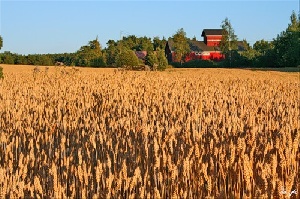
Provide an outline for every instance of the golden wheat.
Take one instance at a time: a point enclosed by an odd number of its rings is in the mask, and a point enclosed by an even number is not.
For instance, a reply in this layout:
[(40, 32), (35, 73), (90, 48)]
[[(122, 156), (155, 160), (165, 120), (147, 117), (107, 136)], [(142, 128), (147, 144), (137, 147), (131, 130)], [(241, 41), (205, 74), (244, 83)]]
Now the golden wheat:
[[(29, 66), (12, 66), (4, 65), (4, 78), (0, 83), (0, 198), (140, 198), (203, 198), (207, 197), (226, 198), (252, 198), (264, 197), (287, 198), (292, 191), (299, 189), (300, 127), (299, 73), (288, 73), (225, 69), (202, 69), (170, 70), (163, 72), (140, 72), (118, 71), (111, 69), (85, 69), (53, 67), (36, 69)], [(294, 192), (291, 197), (299, 197)]]

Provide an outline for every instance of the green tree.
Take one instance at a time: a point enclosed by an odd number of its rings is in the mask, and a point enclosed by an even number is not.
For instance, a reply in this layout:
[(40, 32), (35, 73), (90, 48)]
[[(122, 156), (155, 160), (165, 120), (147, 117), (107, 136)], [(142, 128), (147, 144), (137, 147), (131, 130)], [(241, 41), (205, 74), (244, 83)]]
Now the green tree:
[(153, 38), (153, 47), (154, 51), (156, 51), (160, 49), (164, 49), (167, 41), (166, 40), (164, 37), (161, 39), (157, 36)]
[(155, 52), (149, 52), (146, 57), (145, 63), (151, 67), (152, 67), (152, 70), (154, 66), (155, 68), (155, 65), (158, 65), (158, 59)]
[(274, 52), (276, 59), (275, 66), (279, 66), (284, 67), (289, 66), (293, 67), (298, 66), (300, 65), (300, 21), (299, 17), (298, 19), (295, 12), (294, 11), (290, 17), (291, 22), (288, 26), (286, 30), (287, 31), (284, 31), (279, 35), (277, 37), (273, 42), (274, 46)]
[(79, 66), (85, 66), (98, 67), (105, 66), (105, 64), (102, 55), (101, 46), (98, 40), (98, 36), (95, 40), (89, 41), (88, 45), (84, 46), (83, 46), (78, 50), (76, 54), (77, 54), (76, 65)]
[(240, 56), (238, 65), (241, 66), (253, 66), (255, 58), (256, 58), (257, 54), (256, 52), (250, 45), (246, 40), (245, 38), (242, 42), (242, 44), (244, 49), (241, 53), (240, 51)]
[(224, 21), (223, 20), (221, 26), (223, 31), (222, 38), (220, 44), (221, 51), (225, 54), (227, 54), (232, 50), (237, 50), (238, 48), (237, 41), (237, 37), (234, 33), (234, 30), (231, 24), (231, 23), (227, 17), (226, 17)]
[(3, 46), (3, 40), (1, 36), (0, 34), (0, 51)]
[(232, 65), (232, 61), (235, 57), (235, 55), (239, 55), (238, 54), (234, 52), (232, 54), (232, 51), (236, 51), (238, 50), (238, 46), (237, 37), (234, 33), (234, 30), (229, 19), (226, 17), (224, 21), (223, 20), (221, 25), (222, 29), (222, 38), (220, 42), (220, 48), (223, 54), (225, 54), (225, 65), (231, 67)]
[(9, 51), (5, 51), (3, 54), (2, 61), (4, 64), (14, 64), (14, 54)]
[(174, 45), (176, 60), (180, 61), (182, 63), (185, 56), (190, 50), (188, 42), (188, 38), (186, 37), (186, 33), (183, 28), (180, 28), (173, 36)]
[(127, 68), (129, 69), (133, 69), (134, 67), (139, 65), (139, 61), (137, 57), (134, 52), (134, 51), (124, 48), (116, 57), (116, 65), (119, 67)]
[(299, 24), (300, 19), (300, 15), (299, 15), (298, 19), (296, 14), (295, 11), (293, 11), (290, 17), (290, 19), (291, 23), (289, 24), (288, 25), (287, 31), (295, 32), (299, 32), (300, 30), (300, 22)]
[(120, 44), (120, 48), (124, 49), (122, 48), (124, 48), (132, 50), (137, 50), (139, 43), (139, 39), (134, 35), (130, 35), (126, 37), (123, 37), (121, 41), (119, 42)]
[(163, 49), (158, 49), (157, 52), (156, 57), (157, 55), (158, 65), (157, 69), (162, 71), (166, 69), (168, 65), (168, 63), (167, 59), (165, 55), (165, 53)]
[(142, 37), (138, 39), (139, 41), (139, 43), (136, 48), (137, 51), (145, 51), (150, 52), (154, 50), (153, 48), (153, 44), (152, 43), (151, 38), (146, 37)]
[(253, 46), (253, 49), (256, 50), (259, 55), (265, 55), (267, 51), (271, 50), (273, 47), (272, 43), (264, 40), (262, 39), (263, 40), (256, 41)]
[(113, 40), (109, 40), (107, 43), (107, 48), (105, 49), (106, 57), (106, 62), (108, 66), (114, 66), (116, 62), (116, 57), (119, 52), (118, 45), (118, 43)]

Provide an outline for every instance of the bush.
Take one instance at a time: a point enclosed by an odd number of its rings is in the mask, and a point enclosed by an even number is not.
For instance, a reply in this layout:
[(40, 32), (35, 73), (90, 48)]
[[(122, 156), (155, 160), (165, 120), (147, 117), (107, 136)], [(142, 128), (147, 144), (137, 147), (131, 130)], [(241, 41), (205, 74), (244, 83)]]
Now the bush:
[(166, 69), (168, 65), (168, 62), (166, 57), (165, 56), (164, 51), (160, 50), (156, 51), (158, 52), (150, 52), (146, 57), (146, 64), (152, 67), (152, 70), (161, 70), (161, 71)]
[(119, 67), (129, 67), (129, 69), (131, 69), (135, 66), (137, 66), (139, 65), (139, 61), (137, 57), (133, 51), (131, 50), (124, 50), (116, 56), (116, 65)]
[(161, 50), (157, 51), (158, 66), (157, 69), (163, 71), (161, 70), (165, 70), (167, 68), (168, 64), (168, 63), (167, 59), (163, 50)]
[(146, 57), (145, 63), (151, 67), (153, 70), (154, 65), (158, 65), (158, 60), (156, 54), (153, 52), (149, 52)]
[(92, 59), (90, 62), (90, 66), (93, 67), (106, 67), (106, 64), (103, 58), (104, 57), (100, 57), (98, 58)]

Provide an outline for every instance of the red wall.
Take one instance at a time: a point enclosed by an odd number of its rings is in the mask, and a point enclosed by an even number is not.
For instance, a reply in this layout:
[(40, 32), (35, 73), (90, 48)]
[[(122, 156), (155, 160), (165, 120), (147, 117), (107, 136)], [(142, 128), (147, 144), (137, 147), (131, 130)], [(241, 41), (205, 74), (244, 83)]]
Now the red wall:
[[(196, 54), (193, 52), (189, 53), (185, 58), (184, 61), (187, 62), (193, 60), (213, 60), (217, 61), (221, 60), (225, 58), (225, 56), (219, 52), (210, 52), (210, 54), (208, 55), (202, 55)], [(173, 60), (175, 61), (174, 58)], [(173, 55), (175, 55), (174, 53)]]
[[(216, 36), (215, 35), (213, 36), (208, 35), (205, 40), (207, 42), (207, 46), (219, 46), (220, 40), (221, 42), (222, 35)], [(215, 41), (209, 41), (211, 40), (213, 40)], [(216, 41), (214, 40), (218, 40), (219, 41)]]

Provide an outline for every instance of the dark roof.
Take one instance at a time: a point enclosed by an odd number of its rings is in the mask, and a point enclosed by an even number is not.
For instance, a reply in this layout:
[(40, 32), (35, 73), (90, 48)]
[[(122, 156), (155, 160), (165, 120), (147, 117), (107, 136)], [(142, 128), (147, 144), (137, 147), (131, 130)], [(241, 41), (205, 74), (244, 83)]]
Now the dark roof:
[(191, 51), (199, 52), (206, 51), (217, 51), (221, 50), (218, 48), (220, 47), (208, 46), (202, 41), (199, 41), (191, 40), (190, 39), (189, 44)]
[(174, 47), (174, 43), (173, 39), (168, 39), (167, 43), (165, 44), (169, 46), (170, 51), (174, 51), (175, 49)]
[[(203, 41), (189, 40), (188, 43), (191, 51), (197, 52), (210, 51), (218, 51), (220, 50), (219, 47), (209, 46), (206, 45)], [(167, 43), (167, 46), (168, 44), (170, 50), (173, 51), (175, 50), (174, 46), (174, 42), (173, 39), (169, 39)]]
[(145, 59), (145, 58), (147, 55), (147, 51), (135, 51), (136, 56), (140, 59)]
[(222, 35), (223, 31), (223, 29), (204, 29), (202, 32), (201, 36), (204, 37), (206, 35)]
[(239, 41), (237, 42), (238, 50), (239, 51), (245, 51), (246, 50), (244, 44), (244, 42), (243, 41)]

